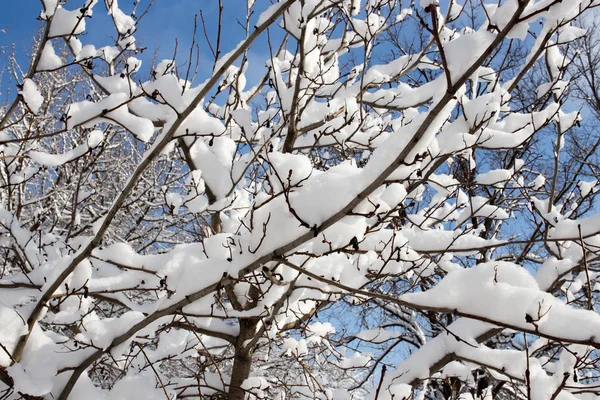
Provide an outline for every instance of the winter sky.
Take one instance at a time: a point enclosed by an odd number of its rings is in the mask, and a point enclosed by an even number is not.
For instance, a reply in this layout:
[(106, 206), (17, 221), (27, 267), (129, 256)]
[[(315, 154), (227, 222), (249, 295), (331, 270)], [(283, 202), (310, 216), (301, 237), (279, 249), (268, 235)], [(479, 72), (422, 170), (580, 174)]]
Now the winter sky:
[[(218, 0), (155, 0), (154, 4), (145, 16), (136, 33), (138, 47), (145, 47), (149, 49), (140, 58), (148, 65), (156, 49), (158, 60), (172, 58), (177, 38), (178, 52), (177, 60), (180, 66), (188, 60), (194, 24), (194, 15), (198, 13), (198, 23), (197, 42), (200, 46), (200, 79), (211, 71), (214, 59), (205, 39), (200, 22), (200, 9), (202, 9), (208, 35), (213, 39), (216, 37), (218, 22)], [(3, 11), (0, 15), (0, 45), (6, 51), (13, 47), (24, 69), (27, 69), (27, 55), (31, 49), (32, 38), (42, 25), (37, 19), (42, 9), (40, 0), (22, 0), (18, 2), (12, 1), (3, 1)], [(245, 34), (235, 18), (244, 23), (246, 8), (246, 0), (223, 0), (224, 14), (230, 18), (223, 18), (222, 47), (222, 54), (232, 50)], [(99, 0), (94, 9), (94, 16), (86, 22), (87, 26), (86, 35), (81, 38), (84, 44), (91, 43), (99, 47), (113, 44), (114, 30), (104, 7), (103, 0)], [(264, 74), (264, 59), (269, 58), (269, 50), (265, 39), (256, 44), (249, 53), (250, 63), (256, 62), (254, 71), (249, 70), (247, 74), (251, 82)], [(259, 14), (271, 3), (266, 0), (258, 0), (255, 5), (256, 11), (251, 20), (255, 23)], [(127, 13), (132, 11), (133, 0), (121, 0), (118, 5)], [(71, 10), (83, 4), (83, 0), (69, 0), (64, 7)], [(141, 0), (137, 15), (139, 16), (151, 0)]]

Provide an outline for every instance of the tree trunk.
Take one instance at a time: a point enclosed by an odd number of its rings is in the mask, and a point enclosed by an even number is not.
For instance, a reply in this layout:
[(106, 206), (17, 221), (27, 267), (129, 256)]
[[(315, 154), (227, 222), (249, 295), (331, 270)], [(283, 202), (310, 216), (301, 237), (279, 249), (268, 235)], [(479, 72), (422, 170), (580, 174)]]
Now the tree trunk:
[(241, 386), (244, 381), (250, 374), (254, 349), (254, 345), (249, 343), (254, 337), (259, 319), (239, 319), (240, 331), (235, 348), (235, 352), (234, 361), (228, 396), (227, 400), (244, 400), (245, 396), (245, 392)]

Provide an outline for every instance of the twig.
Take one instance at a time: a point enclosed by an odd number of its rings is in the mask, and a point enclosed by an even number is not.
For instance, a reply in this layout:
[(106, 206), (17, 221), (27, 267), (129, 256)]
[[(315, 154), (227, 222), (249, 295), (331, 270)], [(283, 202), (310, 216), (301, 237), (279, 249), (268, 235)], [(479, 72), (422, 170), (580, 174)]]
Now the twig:
[(165, 395), (168, 400), (172, 400), (168, 393), (162, 380), (158, 372), (155, 368), (153, 364), (147, 355), (145, 351), (140, 343), (136, 343), (139, 348), (144, 356), (149, 365), (155, 374), (162, 388)]
[(588, 309), (593, 311), (593, 295), (589, 270), (588, 266), (586, 253), (586, 249), (583, 238), (581, 226), (582, 225), (578, 224), (578, 229), (580, 244), (582, 248), (582, 252), (583, 264), (586, 276), (588, 292)]
[(382, 387), (384, 379), (386, 372), (387, 367), (384, 363), (382, 366), (381, 373), (381, 375), (379, 383), (377, 388), (376, 391), (374, 400), (378, 400), (380, 391)]

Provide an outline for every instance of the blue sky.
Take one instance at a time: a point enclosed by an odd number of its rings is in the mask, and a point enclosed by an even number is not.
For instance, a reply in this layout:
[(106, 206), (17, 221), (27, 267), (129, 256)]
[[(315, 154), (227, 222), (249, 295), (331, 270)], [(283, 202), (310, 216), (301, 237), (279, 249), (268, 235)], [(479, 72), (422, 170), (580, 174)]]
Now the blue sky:
[[(154, 5), (139, 26), (135, 35), (139, 46), (149, 48), (140, 58), (148, 65), (156, 48), (159, 60), (173, 57), (176, 37), (178, 41), (178, 64), (184, 64), (188, 58), (194, 24), (194, 17), (202, 8), (207, 31), (212, 40), (216, 37), (218, 18), (218, 0), (155, 0)], [(4, 28), (5, 32), (0, 34), (0, 46), (9, 51), (13, 45), (22, 68), (26, 70), (29, 59), (26, 57), (31, 50), (32, 39), (42, 24), (37, 18), (42, 8), (40, 0), (22, 0), (18, 2), (4, 0), (3, 11), (0, 15), (0, 29)], [(223, 19), (222, 54), (227, 53), (244, 37), (244, 31), (234, 18), (244, 21), (246, 9), (246, 0), (223, 0), (224, 14), (229, 17)], [(94, 9), (94, 17), (86, 21), (87, 25), (86, 35), (81, 37), (83, 44), (93, 44), (99, 47), (113, 44), (114, 30), (104, 7), (103, 0), (99, 0)], [(249, 86), (265, 72), (264, 61), (269, 55), (266, 38), (262, 38), (251, 49), (249, 55), (250, 60), (255, 62), (255, 67), (248, 71)], [(197, 41), (200, 46), (200, 78), (204, 77), (209, 73), (212, 66), (213, 57), (207, 44), (198, 18), (198, 26)], [(266, 0), (257, 0), (255, 6), (256, 12), (252, 18), (253, 23), (257, 20), (258, 14), (264, 10), (270, 2)], [(130, 13), (133, 0), (122, 0), (118, 3), (125, 13)], [(69, 0), (64, 8), (74, 9), (82, 5), (84, 0)], [(150, 0), (141, 0), (137, 15), (149, 4)]]
[[(174, 43), (175, 36), (188, 43), (192, 33), (194, 16), (202, 7), (209, 32), (214, 33), (216, 25), (217, 0), (157, 0), (141, 25), (137, 37), (147, 46), (153, 48), (158, 44), (162, 47), (168, 46), (170, 50)], [(21, 44), (26, 49), (30, 43), (32, 32), (36, 31), (41, 23), (36, 19), (42, 9), (41, 2), (37, 0), (22, 0), (18, 2), (8, 1), (3, 6), (3, 13), (0, 13), (0, 28), (8, 28), (0, 39), (3, 44), (12, 43)], [(110, 32), (105, 25), (108, 21), (102, 0), (94, 8), (94, 15), (92, 19), (87, 21), (88, 29), (92, 39), (99, 39), (103, 36), (108, 39)], [(223, 0), (226, 14), (243, 17), (245, 10), (245, 0)], [(242, 32), (240, 27), (234, 22), (229, 21), (226, 27), (224, 39), (226, 43)], [(132, 10), (132, 0), (122, 0), (119, 4), (127, 14)], [(83, 4), (83, 0), (70, 0), (64, 7), (68, 9), (74, 9)], [(149, 3), (149, 0), (142, 0), (139, 10)]]
[[(208, 34), (214, 41), (218, 23), (218, 0), (155, 0), (153, 7), (141, 23), (135, 36), (139, 46), (149, 49), (139, 57), (145, 62), (140, 79), (146, 79), (149, 63), (155, 50), (158, 49), (158, 60), (172, 58), (176, 37), (178, 41), (178, 66), (187, 63), (194, 23), (194, 15), (203, 10)], [(31, 50), (32, 39), (42, 23), (36, 19), (42, 9), (41, 0), (3, 0), (3, 13), (0, 13), (0, 29), (7, 28), (5, 33), (0, 33), (0, 49), (10, 49), (14, 44), (17, 55), (23, 69), (27, 69), (29, 59), (27, 55)], [(222, 54), (232, 50), (244, 36), (243, 28), (236, 22), (236, 18), (243, 22), (246, 11), (246, 0), (222, 0), (225, 16), (223, 21)], [(103, 0), (99, 0), (94, 9), (94, 17), (86, 21), (88, 30), (81, 38), (84, 44), (94, 44), (97, 48), (113, 44), (114, 29), (107, 15)], [(247, 88), (252, 86), (267, 72), (264, 62), (270, 55), (266, 35), (262, 35), (249, 50), (249, 67), (246, 73), (248, 80)], [(210, 73), (213, 59), (205, 39), (201, 26), (198, 26), (198, 42), (200, 46), (200, 67), (199, 76), (194, 83), (198, 83)], [(260, 13), (275, 0), (256, 0), (251, 25), (256, 22)], [(276, 46), (283, 36), (282, 29), (275, 27), (269, 30)], [(133, 0), (120, 0), (119, 4), (125, 13), (131, 12)], [(64, 8), (75, 9), (81, 6), (85, 0), (68, 0)], [(151, 0), (141, 0), (137, 15), (149, 4)], [(447, 0), (440, 0), (442, 11), (447, 9)], [(1, 92), (6, 92), (4, 84)], [(0, 81), (5, 82), (5, 77)], [(406, 2), (401, 3), (406, 6)]]

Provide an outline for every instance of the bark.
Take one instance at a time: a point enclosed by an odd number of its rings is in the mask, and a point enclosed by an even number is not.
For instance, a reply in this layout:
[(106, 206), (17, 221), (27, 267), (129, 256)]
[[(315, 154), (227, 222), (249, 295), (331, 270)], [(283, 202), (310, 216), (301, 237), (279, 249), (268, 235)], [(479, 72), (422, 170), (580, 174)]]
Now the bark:
[(239, 319), (240, 331), (235, 348), (235, 352), (234, 361), (228, 396), (227, 400), (244, 400), (245, 396), (245, 392), (241, 387), (245, 379), (248, 378), (251, 370), (254, 347), (252, 344), (256, 329), (259, 320), (255, 318), (250, 319)]

